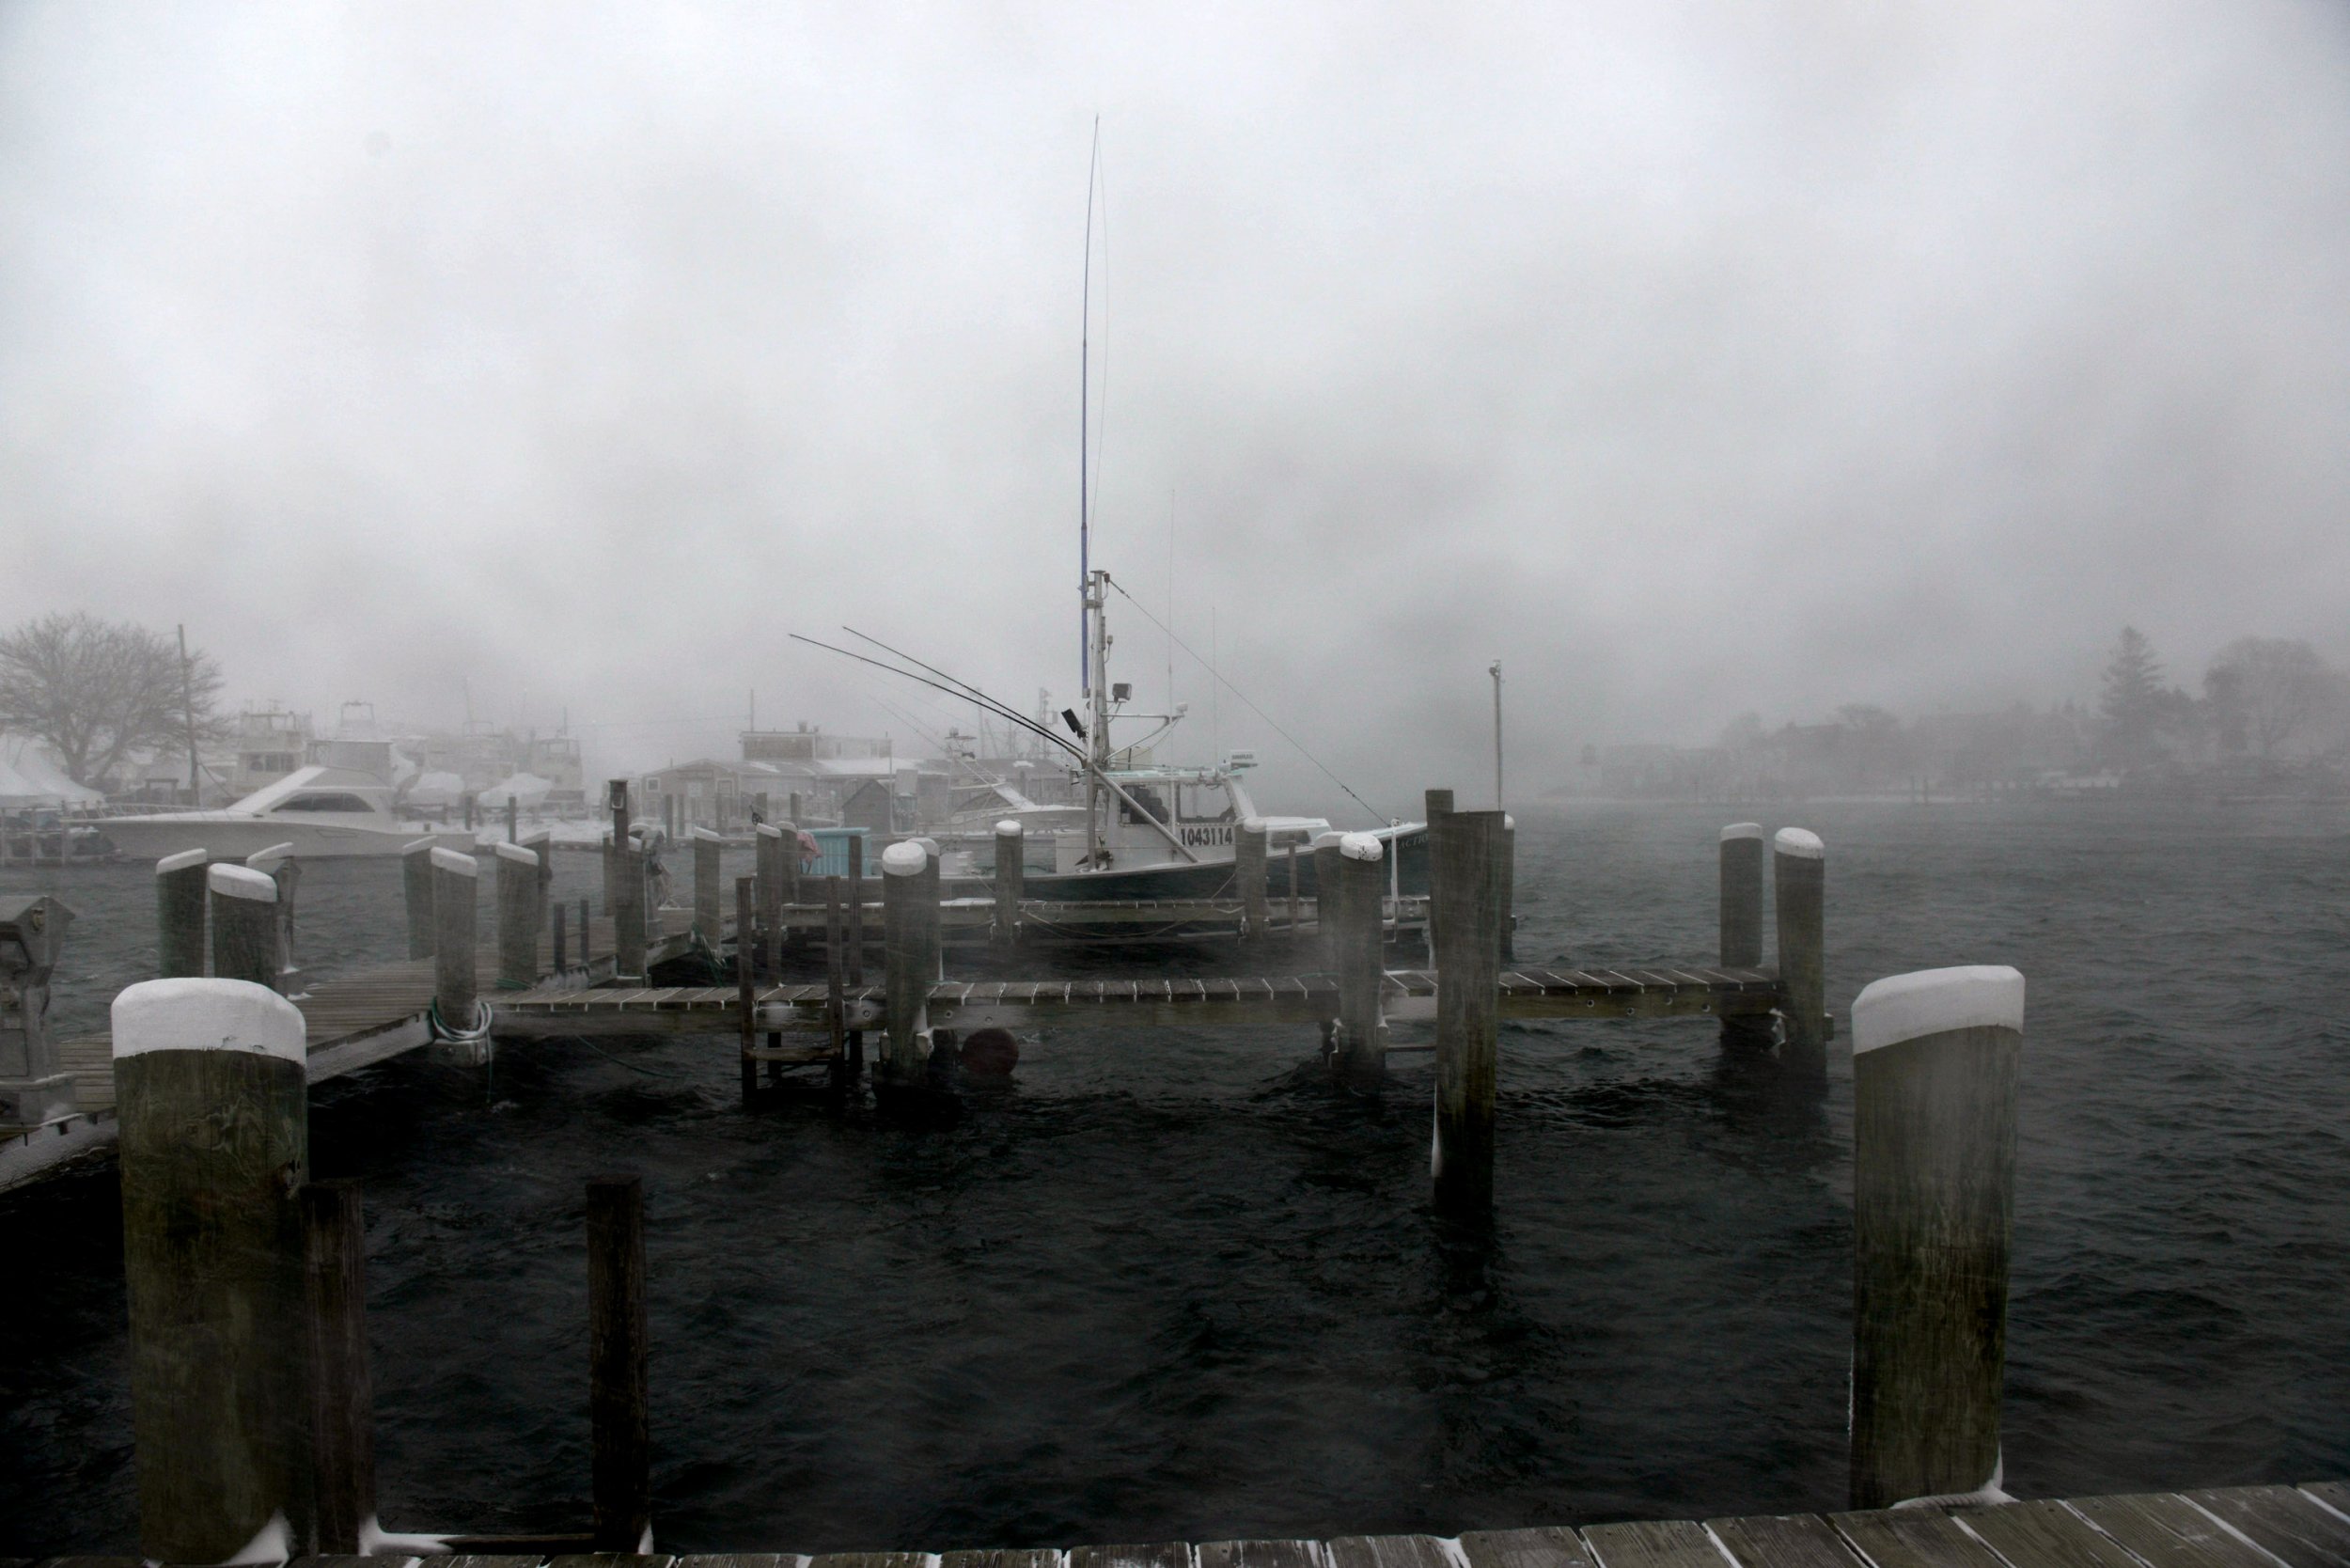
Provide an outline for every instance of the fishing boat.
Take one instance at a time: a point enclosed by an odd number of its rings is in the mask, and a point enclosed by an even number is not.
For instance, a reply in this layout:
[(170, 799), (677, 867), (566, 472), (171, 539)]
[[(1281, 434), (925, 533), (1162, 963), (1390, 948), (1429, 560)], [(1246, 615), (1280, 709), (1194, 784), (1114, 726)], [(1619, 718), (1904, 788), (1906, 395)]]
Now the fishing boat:
[(97, 824), (121, 855), (152, 860), (200, 846), (215, 860), (240, 859), (284, 843), (301, 859), (396, 855), (420, 838), (431, 838), (438, 846), (469, 853), (474, 847), (474, 833), (425, 823), (414, 813), (401, 813), (396, 789), (365, 771), (311, 765), (265, 785), (225, 808), (109, 818)]

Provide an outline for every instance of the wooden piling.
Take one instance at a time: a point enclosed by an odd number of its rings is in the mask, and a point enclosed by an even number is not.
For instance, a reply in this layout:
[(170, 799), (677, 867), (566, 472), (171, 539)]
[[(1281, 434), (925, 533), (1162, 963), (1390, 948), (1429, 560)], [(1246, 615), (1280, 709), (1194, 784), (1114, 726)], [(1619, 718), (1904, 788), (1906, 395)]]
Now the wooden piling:
[(629, 846), (630, 810), (630, 785), (625, 778), (608, 780), (607, 804), (612, 824), (611, 837), (604, 855), (603, 900), (606, 916), (617, 919), (621, 882), (619, 854)]
[(156, 866), (159, 949), (159, 979), (202, 977), (207, 965), (207, 850), (196, 847), (161, 859)]
[(833, 1089), (839, 1093), (855, 1088), (861, 1075), (862, 1060), (853, 1060), (850, 1046), (851, 1038), (845, 1028), (842, 877), (825, 877), (827, 996), (826, 1013), (833, 1058)]
[(237, 980), (185, 978), (134, 983), (112, 1003), (111, 1042), (119, 1128), (118, 1157), (141, 1555), (168, 1563), (283, 1560), (298, 1553), (311, 1510), (302, 1354), (306, 1292), (303, 1213), (295, 1196), (307, 1177), (306, 1029), (301, 1011), (265, 987)]
[(646, 972), (649, 942), (645, 855), (631, 839), (615, 851), (612, 887), (616, 978), (642, 980)]
[(1433, 824), (1434, 871), (1431, 891), (1436, 935), (1437, 990), (1435, 1123), (1431, 1164), (1437, 1207), (1455, 1216), (1477, 1217), (1491, 1211), (1497, 1063), (1498, 986), (1501, 947), (1501, 864), (1504, 854), (1504, 813), (1496, 811), (1446, 812)]
[(431, 853), (435, 926), (435, 984), (434, 1008), (442, 1024), (452, 1030), (469, 1030), (476, 1027), (478, 1008), (477, 946), (478, 940), (477, 884), (478, 868), (475, 857), (437, 846)]
[(520, 842), (519, 824), (519, 797), (509, 790), (505, 808), (505, 817), (507, 831), (507, 843), (516, 843)]
[(1781, 828), (1773, 839), (1778, 969), (1786, 996), (1781, 1061), (1792, 1072), (1809, 1077), (1825, 1077), (1828, 1022), (1825, 1010), (1824, 966), (1824, 844), (1816, 835), (1801, 828)]
[(1287, 879), (1287, 931), (1293, 939), (1298, 932), (1301, 917), (1299, 870), (1299, 846), (1293, 839), (1286, 849)]
[(862, 985), (864, 977), (864, 914), (866, 903), (866, 877), (864, 871), (864, 842), (862, 834), (851, 834), (846, 838), (845, 852), (847, 873), (845, 888), (848, 903), (847, 980), (851, 985)]
[(432, 874), (430, 855), (436, 840), (427, 837), (409, 843), (402, 851), (403, 887), (408, 932), (408, 958), (417, 960), (432, 956), (435, 929), (432, 902)]
[(462, 795), (462, 827), (469, 834), (476, 830), (477, 795), (469, 792)]
[(1025, 891), (1025, 828), (1017, 819), (1001, 820), (995, 826), (994, 919), (991, 929), (991, 945), (1007, 949), (1019, 944), (1020, 906)]
[(784, 862), (788, 855), (796, 860), (796, 837), (788, 841), (780, 825), (763, 822), (755, 829), (755, 872), (760, 968), (772, 975), (779, 964), (783, 927), (782, 912), (787, 902), (797, 902), (786, 897)]
[(1514, 911), (1514, 853), (1515, 832), (1514, 816), (1505, 812), (1498, 873), (1499, 880), (1501, 957), (1504, 962), (1515, 962), (1514, 933), (1516, 921)]
[(365, 1237), (360, 1184), (340, 1179), (310, 1182), (300, 1192), (306, 1237), (309, 1414), (316, 1528), (313, 1550), (321, 1554), (356, 1554), (365, 1549), (364, 1532), (374, 1527), (376, 1514), (373, 1404), (365, 1315)]
[(1337, 887), (1324, 890), (1325, 911), (1330, 908), (1330, 895), (1336, 894), (1335, 932), (1340, 1011), (1340, 1048), (1334, 1065), (1340, 1080), (1357, 1088), (1375, 1088), (1385, 1081), (1386, 1027), (1382, 1014), (1381, 988), (1384, 983), (1382, 902), (1386, 868), (1381, 840), (1370, 833), (1347, 834), (1339, 845)]
[(1237, 894), (1242, 906), (1241, 938), (1246, 942), (1261, 941), (1266, 934), (1269, 922), (1267, 841), (1266, 825), (1261, 818), (1250, 817), (1236, 825), (1234, 869)]
[(553, 902), (554, 861), (554, 842), (551, 830), (542, 829), (522, 839), (522, 846), (537, 857), (537, 893), (534, 929), (543, 929), (548, 925)]
[(703, 941), (715, 947), (722, 930), (722, 838), (716, 831), (698, 826), (692, 830), (694, 863), (694, 925)]
[(746, 1105), (757, 1091), (758, 1063), (752, 1054), (756, 1041), (756, 1015), (753, 970), (755, 877), (745, 876), (735, 879), (737, 941), (735, 958), (739, 1031), (741, 1091)]
[(294, 921), (297, 893), (302, 873), (300, 862), (293, 855), (290, 842), (275, 845), (247, 857), (245, 866), (271, 877), (276, 890), (274, 911), (274, 964), (272, 986), (283, 996), (299, 992), (299, 968), (295, 957)]
[(552, 905), (551, 956), (550, 970), (551, 974), (561, 975), (567, 968), (567, 907), (559, 902)]
[(590, 911), (589, 901), (584, 896), (579, 900), (578, 912), (578, 964), (585, 970), (591, 963), (590, 940)]
[(883, 856), (885, 1035), (876, 1080), (901, 1087), (920, 1082), (925, 1075), (928, 1043), (927, 999), (936, 975), (932, 946), (938, 917), (933, 860), (920, 842), (907, 841), (889, 845)]
[(539, 891), (539, 862), (536, 854), (510, 840), (494, 845), (496, 929), (499, 964), (498, 985), (506, 989), (528, 989), (538, 980)]
[(1851, 1413), (1851, 1499), (1855, 1509), (1884, 1508), (1911, 1499), (1975, 1493), (2000, 1481), (1999, 1424), (2013, 1200), (2013, 1168), (2025, 981), (2013, 967), (1975, 966), (1917, 972), (1876, 981), (1860, 993), (1852, 1014), (1855, 1088), (1855, 1294)]
[(588, 1272), (593, 1551), (639, 1553), (651, 1550), (649, 1351), (642, 1186), (638, 1176), (593, 1177), (587, 1186)]
[(1338, 867), (1340, 858), (1339, 845), (1343, 835), (1334, 832), (1317, 834), (1311, 848), (1317, 904), (1316, 943), (1322, 968), (1336, 970), (1338, 963), (1338, 929), (1342, 919), (1339, 909), (1344, 894)]
[[(1757, 823), (1739, 823), (1723, 827), (1719, 839), (1719, 964), (1726, 968), (1754, 968), (1762, 965), (1765, 870), (1763, 830)], [(1719, 1040), (1724, 1048), (1767, 1048), (1772, 1042), (1769, 1019), (1740, 1016), (1721, 1019)]]
[(212, 970), (217, 978), (243, 980), (275, 990), (277, 978), (276, 886), (272, 878), (250, 868), (221, 862), (207, 868), (207, 882), (212, 939)]
[[(1449, 789), (1429, 789), (1424, 792), (1424, 815), (1427, 824), (1426, 848), (1429, 885), (1433, 891), (1435, 882), (1437, 851), (1435, 824), (1439, 818), (1454, 810), (1454, 792)], [(1432, 896), (1426, 918), (1425, 939), (1432, 964), (1435, 949), (1436, 913)]]

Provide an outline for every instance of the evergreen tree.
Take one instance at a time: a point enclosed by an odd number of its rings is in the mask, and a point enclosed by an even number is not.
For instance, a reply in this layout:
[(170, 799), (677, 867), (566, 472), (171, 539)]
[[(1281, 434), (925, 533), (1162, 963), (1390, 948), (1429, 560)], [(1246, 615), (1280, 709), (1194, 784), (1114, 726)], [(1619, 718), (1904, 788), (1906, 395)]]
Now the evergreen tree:
[(2108, 751), (2112, 760), (2123, 766), (2141, 765), (2154, 759), (2165, 695), (2161, 681), (2162, 667), (2148, 639), (2132, 626), (2125, 626), (2103, 675), (2100, 708), (2107, 721)]

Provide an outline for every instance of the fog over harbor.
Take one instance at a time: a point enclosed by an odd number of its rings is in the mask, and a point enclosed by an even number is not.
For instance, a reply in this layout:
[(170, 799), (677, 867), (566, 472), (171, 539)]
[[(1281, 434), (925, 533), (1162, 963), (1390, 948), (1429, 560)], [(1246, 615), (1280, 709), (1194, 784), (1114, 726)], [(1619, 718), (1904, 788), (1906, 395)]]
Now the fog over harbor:
[[(1107, 238), (1095, 252), (1099, 562), (1338, 771), (1402, 807), (1418, 785), (1483, 778), (1488, 660), (1510, 672), (1514, 764), (1531, 793), (1592, 743), (1710, 739), (1743, 713), (1810, 722), (1855, 701), (1912, 713), (2093, 698), (2117, 630), (2136, 624), (2186, 683), (2237, 636), (2294, 637), (2350, 663), (2350, 10), (2313, 0), (2116, 4), (2067, 7), (1598, 6), (1468, 16), (1425, 8), (936, 8), (355, 5), (302, 11), (15, 4), (0, 13), (0, 472), (10, 524), (0, 624), (74, 608), (188, 634), (222, 663), (227, 695), (328, 713), (353, 697), (409, 721), (574, 725), (600, 770), (725, 750), (756, 686), (761, 718), (905, 734), (878, 696), (939, 727), (961, 715), (786, 640), (854, 624), (1029, 706), (1040, 684), (1074, 698), (1079, 306), (1089, 145), (1100, 116)], [(1337, 807), (1277, 738), (1176, 654), (1190, 747), (1260, 745), (1275, 792)], [(1154, 701), (1169, 683), (1167, 643), (1133, 605), (1114, 600), (1120, 675)]]

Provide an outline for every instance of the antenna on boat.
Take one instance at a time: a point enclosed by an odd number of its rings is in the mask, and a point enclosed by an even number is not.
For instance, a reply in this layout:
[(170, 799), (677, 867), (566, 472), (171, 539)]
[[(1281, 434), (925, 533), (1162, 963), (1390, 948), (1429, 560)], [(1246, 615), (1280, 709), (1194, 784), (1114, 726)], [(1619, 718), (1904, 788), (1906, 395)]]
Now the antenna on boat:
[(1090, 408), (1089, 380), (1090, 273), (1095, 191), (1098, 180), (1100, 118), (1094, 118), (1089, 161), (1084, 257), (1081, 284), (1080, 477), (1080, 575), (1081, 617), (1080, 627), (1081, 693), (1089, 696), (1092, 690), (1089, 540), (1090, 493), (1089, 489)]

